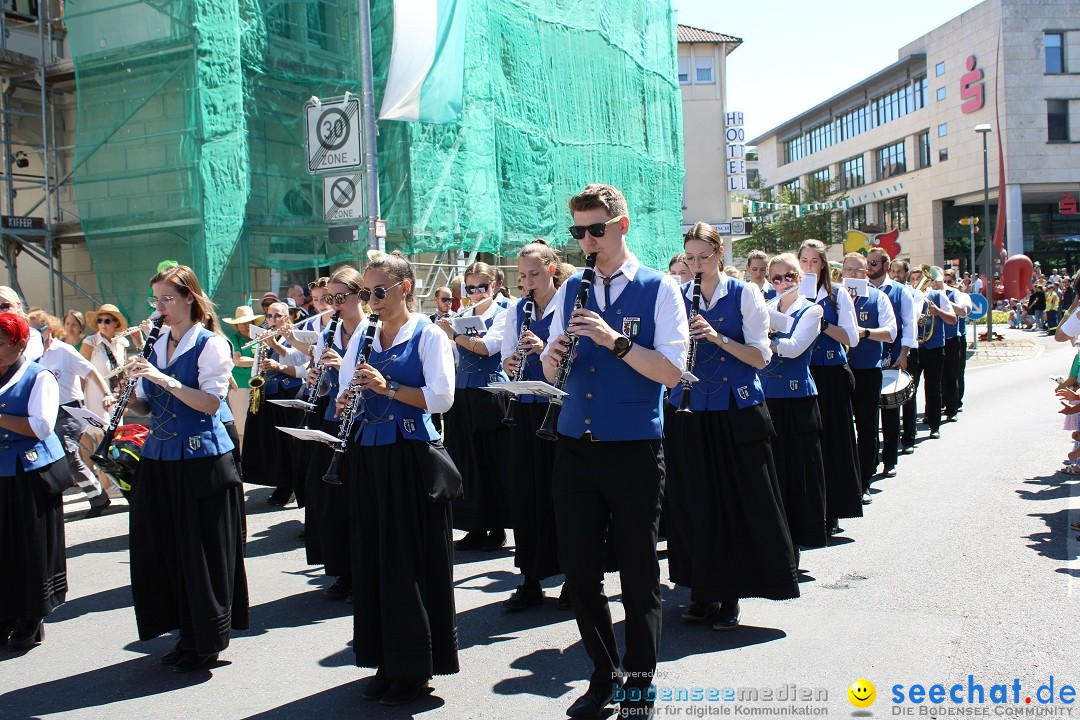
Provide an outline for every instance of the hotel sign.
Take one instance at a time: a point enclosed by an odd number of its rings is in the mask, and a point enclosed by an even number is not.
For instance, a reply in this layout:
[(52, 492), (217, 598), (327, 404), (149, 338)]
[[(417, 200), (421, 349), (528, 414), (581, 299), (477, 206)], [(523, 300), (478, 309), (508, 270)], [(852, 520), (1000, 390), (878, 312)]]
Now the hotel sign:
[(728, 191), (739, 191), (748, 189), (745, 155), (746, 143), (744, 124), (744, 114), (740, 112), (727, 112), (725, 116), (726, 175)]

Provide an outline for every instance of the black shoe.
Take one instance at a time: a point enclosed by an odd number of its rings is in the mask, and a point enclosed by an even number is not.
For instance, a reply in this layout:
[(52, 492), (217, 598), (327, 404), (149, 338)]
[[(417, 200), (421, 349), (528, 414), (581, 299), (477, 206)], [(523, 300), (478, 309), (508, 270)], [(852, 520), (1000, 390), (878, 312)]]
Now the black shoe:
[(10, 636), (16, 624), (16, 618), (4, 618), (0, 620), (0, 646), (6, 646)]
[(572, 605), (568, 595), (567, 584), (565, 581), (560, 592), (560, 594), (556, 604), (556, 609), (560, 611), (568, 611), (572, 610)]
[(196, 671), (205, 668), (218, 660), (218, 653), (214, 653), (209, 655), (200, 655), (193, 651), (187, 651), (180, 660), (173, 665), (173, 672), (178, 673), (184, 673)]
[(351, 576), (343, 576), (338, 577), (334, 583), (323, 591), (328, 600), (343, 600), (352, 592), (352, 580)]
[(827, 518), (827, 533), (830, 537), (838, 534), (844, 530), (839, 527), (838, 519), (834, 518)]
[(946, 423), (950, 423), (955, 422), (958, 420), (957, 419), (954, 412), (954, 414), (949, 414), (945, 416), (943, 422)]
[(544, 594), (541, 587), (537, 584), (530, 583), (526, 583), (518, 586), (514, 593), (502, 603), (503, 610), (509, 612), (518, 611), (533, 607), (539, 606), (543, 604)]
[(388, 706), (401, 705), (410, 702), (423, 694), (430, 693), (434, 689), (428, 684), (430, 677), (415, 677), (413, 678), (401, 678), (395, 679), (380, 699), (381, 704)]
[(733, 600), (726, 600), (722, 603), (716, 620), (713, 625), (713, 629), (719, 631), (733, 630), (739, 626), (740, 610), (738, 599)]
[(37, 618), (30, 619), (21, 618), (16, 621), (7, 643), (9, 650), (14, 651), (29, 649), (43, 642), (44, 632), (43, 620)]
[(489, 532), (487, 537), (482, 544), (482, 550), (489, 552), (497, 551), (506, 544), (506, 535), (504, 529), (497, 529)]
[(275, 506), (279, 506), (283, 507), (292, 501), (293, 497), (291, 493), (280, 494), (276, 491), (270, 495), (266, 502), (268, 505)]
[(890, 478), (896, 477), (897, 473), (895, 466), (886, 466), (883, 468), (882, 475), (883, 477)]
[(682, 612), (680, 616), (683, 620), (694, 623), (702, 623), (717, 615), (720, 610), (720, 602), (691, 602), (687, 609)]
[(862, 496), (861, 501), (864, 506), (872, 503), (873, 501), (872, 497), (868, 491), (867, 492), (863, 492)]
[(486, 532), (480, 531), (470, 531), (462, 538), (454, 542), (455, 549), (459, 551), (468, 551), (480, 549), (484, 545), (486, 538)]
[(567, 709), (566, 714), (572, 718), (577, 718), (585, 720), (599, 717), (604, 710), (611, 702), (613, 695), (611, 683), (597, 689), (591, 683), (588, 691), (577, 700)]
[(914, 453), (914, 445), (905, 445), (899, 451), (901, 455), (910, 455)]
[(939, 430), (931, 430), (928, 437), (931, 439), (940, 439), (941, 436)]
[(181, 646), (181, 641), (178, 640), (177, 642), (171, 650), (160, 657), (157, 661), (159, 665), (166, 666), (172, 666), (176, 664), (189, 652)]
[(369, 681), (361, 695), (362, 699), (371, 701), (380, 700), (386, 693), (394, 681), (386, 675), (380, 667), (376, 673)]
[(103, 492), (103, 493), (97, 496), (90, 501), (90, 508), (84, 518), (95, 518), (100, 516), (111, 504), (111, 498)]

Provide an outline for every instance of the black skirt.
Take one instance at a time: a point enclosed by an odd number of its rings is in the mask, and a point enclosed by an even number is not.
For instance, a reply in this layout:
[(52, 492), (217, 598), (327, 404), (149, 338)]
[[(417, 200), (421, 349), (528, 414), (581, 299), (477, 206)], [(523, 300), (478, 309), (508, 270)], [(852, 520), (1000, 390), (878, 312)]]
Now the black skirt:
[(230, 628), (248, 629), (248, 592), (244, 559), (244, 494), (231, 452), (215, 457), (175, 461), (140, 460), (130, 509), (131, 584), (139, 636), (144, 641), (180, 628), (182, 645), (205, 656), (227, 648)]
[[(49, 468), (24, 472), (20, 462), (16, 459), (16, 474), (12, 477), (0, 477), (0, 589), (0, 618), (44, 618), (65, 601), (67, 591), (65, 538), (63, 517), (62, 494), (51, 492), (41, 474)], [(65, 458), (56, 463), (68, 463)]]
[(527, 578), (539, 581), (561, 573), (558, 561), (558, 548), (551, 483), (557, 444), (537, 438), (536, 431), (541, 425), (548, 409), (548, 403), (514, 403), (516, 424), (510, 431), (510, 465), (513, 469), (511, 495), (515, 549), (515, 564)]
[[(335, 577), (352, 575), (349, 531), (348, 484), (344, 482), (337, 485), (324, 482), (323, 477), (330, 465), (334, 454), (333, 448), (325, 444), (310, 442), (311, 447), (303, 480), (306, 498), (304, 535), (307, 561), (309, 565), (324, 565), (326, 575)], [(323, 419), (318, 427), (324, 432), (337, 437), (340, 423)], [(320, 400), (318, 411), (321, 419), (328, 400)]]
[(444, 415), (446, 446), (463, 479), (464, 497), (454, 502), (454, 528), (469, 531), (485, 531), (511, 527), (510, 484), (504, 473), (507, 446), (510, 440), (508, 429), (502, 422), (505, 413), (503, 402), (497, 395), (480, 389), (457, 388), (452, 409)]
[(768, 398), (767, 405), (776, 434), (773, 446), (773, 455), (783, 504), (793, 544), (804, 547), (824, 547), (827, 543), (825, 508), (825, 481), (820, 442), (821, 421), (815, 396), (798, 398)]
[(692, 588), (692, 600), (702, 602), (758, 597), (781, 600), (800, 596), (793, 551), (770, 442), (774, 432), (768, 410), (763, 406), (679, 414), (669, 404), (665, 408), (665, 457), (668, 469), (663, 511), (667, 519), (669, 575), (674, 583)]
[(826, 516), (830, 518), (854, 518), (863, 516), (861, 471), (858, 456), (852, 400), (854, 381), (852, 374), (846, 365), (832, 366), (810, 366), (818, 391), (818, 404), (821, 420), (821, 451), (823, 465), (826, 469), (825, 482)]
[(428, 443), (399, 439), (391, 445), (349, 447), (345, 472), (349, 498), (353, 570), (354, 649), (357, 666), (382, 668), (390, 677), (426, 677), (459, 672), (457, 632), (453, 584), (453, 555), (450, 502), (430, 502), (422, 472), (431, 466), (420, 454), (434, 451)]
[[(248, 413), (246, 420), (242, 456), (245, 482), (255, 484), (275, 487), (275, 492), (284, 496), (293, 492), (295, 476), (301, 467), (295, 463), (295, 447), (290, 436), (276, 429), (277, 426), (296, 427), (299, 417), (295, 410), (264, 401), (258, 414)], [(283, 399), (291, 397), (287, 394), (280, 394), (268, 399)]]

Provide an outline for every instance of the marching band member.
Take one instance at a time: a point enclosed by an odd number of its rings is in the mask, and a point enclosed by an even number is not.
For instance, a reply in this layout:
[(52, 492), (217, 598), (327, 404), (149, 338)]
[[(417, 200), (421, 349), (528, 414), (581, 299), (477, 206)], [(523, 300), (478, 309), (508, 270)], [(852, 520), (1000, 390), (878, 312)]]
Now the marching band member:
[[(544, 597), (540, 582), (560, 573), (553, 501), (551, 485), (556, 446), (538, 438), (535, 433), (541, 426), (548, 407), (546, 398), (534, 395), (517, 396), (511, 407), (513, 422), (510, 431), (510, 465), (513, 469), (511, 495), (515, 549), (515, 566), (521, 570), (523, 582), (503, 604), (504, 610), (513, 611), (541, 605)], [(557, 252), (540, 239), (525, 246), (518, 254), (517, 261), (523, 297), (508, 307), (501, 352), (504, 373), (515, 378), (523, 361), (522, 380), (544, 380), (540, 354), (548, 340), (548, 333), (555, 306), (552, 300), (558, 287), (568, 276), (561, 274), (561, 264)], [(559, 608), (569, 610), (569, 598), (564, 589), (559, 598)], [(530, 299), (532, 311), (528, 330), (521, 332), (527, 317), (525, 311)]]
[[(26, 319), (27, 315), (20, 297), (13, 288), (6, 286), (0, 286), (0, 312), (12, 312)], [(44, 351), (43, 339), (41, 333), (34, 328), (30, 326), (30, 335), (25, 349), (21, 355), (29, 361), (36, 361), (41, 357)]]
[[(898, 331), (893, 342), (884, 345), (882, 366), (904, 370), (911, 375), (910, 368), (917, 366), (917, 343), (915, 337), (915, 306), (912, 295), (904, 285), (908, 266), (904, 260), (890, 260), (888, 253), (879, 248), (871, 248), (867, 254), (868, 269), (867, 274), (870, 283), (889, 298), (892, 305)], [(881, 446), (884, 477), (895, 476), (901, 441), (901, 408), (880, 408), (880, 418), (882, 439)], [(888, 275), (895, 271), (901, 279), (895, 280)]]
[[(351, 552), (350, 547), (347, 485), (323, 482), (323, 477), (332, 459), (333, 450), (322, 443), (310, 443), (311, 447), (302, 479), (305, 485), (305, 514), (304, 537), (308, 565), (323, 565), (326, 576), (337, 578), (324, 592), (329, 599), (342, 600), (347, 598), (353, 589)], [(350, 341), (365, 322), (359, 294), (363, 287), (363, 277), (355, 267), (344, 266), (337, 269), (317, 292), (323, 293), (318, 299), (319, 303), (334, 309), (340, 318), (332, 338), (325, 330), (314, 347), (315, 360), (326, 367), (322, 391), (312, 415), (319, 420), (316, 427), (333, 436), (338, 436), (340, 426), (334, 401), (339, 393), (339, 378), (342, 362)], [(313, 382), (318, 370), (313, 366), (308, 375), (309, 382)]]
[[(926, 322), (934, 321), (933, 331), (928, 340), (920, 343), (920, 370), (923, 377), (924, 405), (924, 419), (930, 430), (929, 437), (935, 439), (940, 437), (940, 430), (942, 407), (942, 376), (945, 357), (945, 326), (956, 324), (956, 316), (946, 295), (932, 285), (941, 284), (940, 280), (931, 284), (924, 296), (921, 313)], [(940, 274), (941, 270), (935, 266), (932, 271)]]
[(0, 314), (0, 448), (0, 554), (0, 642), (12, 651), (33, 648), (44, 639), (43, 619), (65, 601), (67, 589), (62, 493), (71, 481), (64, 457), (64, 449), (53, 430), (59, 409), (57, 384), (51, 372), (24, 356), (30, 336), (30, 326), (22, 315), (6, 311)]
[[(886, 346), (896, 340), (897, 324), (890, 298), (868, 282), (868, 295), (853, 298), (860, 335), (859, 344), (848, 351), (848, 359), (855, 381), (853, 404), (863, 495), (867, 495), (878, 464), (878, 454), (880, 423), (879, 407), (882, 387), (882, 361)], [(868, 257), (853, 251), (844, 257), (842, 273), (845, 278), (867, 279)], [(888, 477), (895, 475), (895, 468), (886, 465), (884, 474)], [(878, 256), (876, 267), (880, 267), (884, 261)]]
[(920, 316), (924, 303), (924, 297), (917, 287), (921, 278), (921, 269), (911, 269), (908, 260), (896, 260), (889, 269), (894, 282), (902, 285), (912, 302), (911, 324), (916, 346), (909, 351), (907, 358), (907, 370), (911, 376), (914, 389), (910, 400), (902, 406), (901, 442), (901, 455), (914, 453), (917, 421), (917, 398), (922, 375), (919, 350)]
[(357, 666), (379, 668), (362, 693), (364, 698), (392, 706), (405, 703), (430, 690), (428, 682), (433, 675), (455, 674), (459, 669), (453, 582), (451, 511), (450, 498), (460, 493), (461, 481), (431, 422), (431, 413), (448, 411), (454, 401), (454, 368), (451, 342), (427, 317), (413, 311), (415, 280), (412, 265), (396, 251), (371, 261), (364, 273), (360, 297), (379, 316), (366, 364), (356, 365), (363, 337), (353, 337), (342, 363), (339, 407), (344, 407), (346, 388), (363, 394), (358, 429), (346, 455), (354, 586), (354, 648)]
[(690, 270), (684, 253), (678, 253), (670, 258), (668, 272), (677, 278), (680, 285), (689, 282), (693, 279), (693, 274)]
[(768, 257), (764, 251), (760, 250), (754, 250), (748, 255), (746, 270), (747, 283), (760, 291), (763, 295), (767, 292), (771, 292), (772, 289), (766, 278), (768, 262)]
[(824, 466), (830, 468), (826, 478), (826, 511), (830, 532), (838, 531), (838, 518), (863, 517), (862, 505), (870, 503), (870, 494), (864, 494), (856, 444), (852, 402), (853, 376), (847, 365), (847, 348), (855, 348), (859, 338), (854, 306), (848, 293), (831, 282), (831, 268), (827, 260), (825, 246), (818, 240), (805, 240), (800, 247), (798, 255), (802, 273), (818, 276), (816, 298), (810, 298), (823, 309), (822, 330), (815, 343), (810, 363), (817, 391), (817, 400), (822, 423), (821, 444)]
[[(296, 411), (264, 401), (259, 408), (249, 407), (245, 424), (245, 440), (242, 450), (242, 463), (247, 481), (276, 488), (265, 502), (272, 506), (285, 506), (292, 500), (294, 492), (294, 479), (293, 454), (276, 426), (294, 426), (296, 419)], [(252, 370), (253, 378), (260, 375), (264, 381), (263, 394), (264, 400), (294, 398), (301, 385), (306, 357), (297, 350), (274, 339), (262, 340), (263, 346), (258, 367)], [(288, 325), (288, 306), (282, 302), (275, 301), (268, 305), (266, 312), (269, 333), (283, 332)]]
[(625, 236), (631, 225), (626, 200), (618, 188), (593, 183), (568, 201), (574, 224), (569, 230), (586, 255), (595, 255), (595, 272), (586, 306), (575, 310), (582, 274), (570, 278), (556, 292), (549, 342), (542, 355), (544, 375), (550, 383), (555, 380), (569, 341), (566, 330), (576, 335), (577, 344), (558, 421), (553, 486), (560, 559), (583, 644), (594, 666), (588, 691), (566, 711), (572, 717), (592, 717), (604, 710), (619, 683), (619, 652), (603, 586), (605, 548), (610, 531), (622, 584), (626, 645), (621, 667), (629, 674), (621, 712), (647, 714), (653, 706), (648, 693), (656, 667), (660, 635), (661, 601), (656, 543), (664, 480), (662, 388), (676, 386), (685, 364), (688, 336), (686, 313), (675, 278), (644, 267), (628, 249)]
[(508, 482), (503, 471), (508, 432), (502, 421), (504, 412), (501, 398), (481, 388), (507, 378), (501, 368), (500, 354), (505, 320), (505, 306), (492, 297), (496, 276), (493, 267), (477, 261), (465, 270), (465, 291), (472, 303), (460, 316), (481, 318), (487, 329), (483, 336), (456, 332), (449, 318), (439, 320), (437, 324), (455, 344), (458, 357), (455, 399), (452, 410), (446, 417), (446, 446), (465, 480), (464, 497), (454, 502), (454, 526), (468, 533), (454, 544), (458, 550), (496, 550), (505, 544), (505, 529), (511, 525)]
[(179, 642), (159, 660), (179, 672), (188, 672), (209, 666), (228, 645), (230, 628), (248, 629), (248, 599), (244, 555), (244, 493), (232, 453), (233, 446), (220, 420), (220, 409), (229, 385), (232, 362), (228, 340), (216, 333), (217, 319), (191, 268), (181, 265), (160, 271), (151, 280), (152, 302), (163, 318), (163, 327), (149, 359), (140, 357), (132, 363), (129, 376), (140, 381), (128, 410), (136, 415), (151, 415), (150, 427), (139, 463), (130, 509), (131, 585), (139, 636), (144, 641), (179, 628)]
[(770, 343), (773, 354), (769, 364), (760, 373), (767, 406), (776, 434), (774, 459), (784, 507), (798, 567), (798, 547), (822, 547), (827, 544), (825, 482), (821, 446), (822, 423), (814, 377), (810, 371), (810, 361), (815, 343), (821, 330), (823, 311), (822, 306), (798, 295), (799, 274), (797, 258), (789, 252), (771, 258), (768, 270), (769, 279), (777, 295), (775, 310), (791, 318), (791, 328), (773, 332)]
[[(673, 582), (691, 588), (691, 604), (681, 617), (691, 622), (713, 621), (715, 630), (730, 630), (739, 624), (739, 598), (761, 597), (779, 600), (800, 596), (792, 544), (783, 508), (771, 444), (773, 429), (758, 373), (773, 356), (768, 335), (769, 317), (762, 294), (746, 284), (722, 274), (723, 242), (713, 226), (697, 222), (684, 237), (684, 250), (690, 270), (700, 275), (699, 313), (690, 320), (693, 366), (687, 369), (699, 379), (691, 385), (681, 383), (672, 390), (665, 411), (665, 461), (668, 468), (663, 509), (667, 517), (669, 574)], [(693, 313), (693, 284), (682, 286), (686, 312)], [(688, 392), (690, 413), (677, 412)]]
[(961, 389), (963, 385), (963, 371), (966, 364), (966, 318), (973, 307), (969, 296), (958, 288), (955, 271), (951, 269), (945, 271), (943, 286), (935, 288), (945, 293), (957, 318), (956, 325), (946, 325), (945, 358), (942, 374), (943, 391), (942, 395), (944, 422), (954, 422), (959, 411), (961, 398)]

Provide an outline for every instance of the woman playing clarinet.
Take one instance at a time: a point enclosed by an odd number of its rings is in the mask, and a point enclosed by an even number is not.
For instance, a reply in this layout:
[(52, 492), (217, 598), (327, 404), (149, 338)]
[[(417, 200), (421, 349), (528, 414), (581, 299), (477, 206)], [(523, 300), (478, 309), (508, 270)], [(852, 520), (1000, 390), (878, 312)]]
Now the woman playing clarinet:
[(129, 409), (137, 415), (150, 415), (151, 419), (133, 492), (130, 516), (132, 593), (140, 639), (145, 641), (179, 628), (179, 640), (158, 662), (180, 673), (208, 667), (228, 645), (230, 628), (248, 629), (248, 597), (244, 558), (244, 512), (242, 486), (232, 452), (233, 446), (219, 417), (222, 401), (228, 389), (232, 364), (230, 343), (216, 332), (218, 321), (191, 268), (181, 265), (165, 269), (151, 278), (152, 304), (160, 313), (164, 324), (148, 358), (139, 357), (131, 365), (130, 376), (140, 381)]
[(707, 223), (696, 223), (684, 237), (685, 259), (700, 282), (695, 315), (693, 282), (682, 287), (690, 323), (694, 382), (677, 385), (672, 391), (666, 409), (664, 445), (668, 471), (665, 499), (669, 545), (669, 571), (673, 582), (691, 588), (691, 604), (681, 616), (689, 622), (712, 621), (716, 631), (738, 627), (741, 598), (760, 597), (779, 600), (799, 597), (795, 564), (772, 451), (773, 426), (757, 372), (765, 367), (772, 354), (768, 337), (769, 317), (761, 293), (722, 272), (723, 242), (714, 228)]

